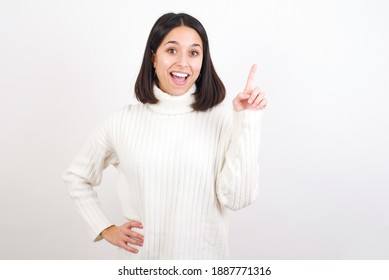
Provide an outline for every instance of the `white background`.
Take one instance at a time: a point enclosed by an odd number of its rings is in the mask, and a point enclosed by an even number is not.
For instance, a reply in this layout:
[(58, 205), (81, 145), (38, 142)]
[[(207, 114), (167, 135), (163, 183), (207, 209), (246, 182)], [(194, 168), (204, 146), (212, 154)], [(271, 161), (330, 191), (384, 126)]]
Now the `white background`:
[[(230, 239), (232, 258), (239, 259), (389, 259), (389, 148), (389, 104), (389, 3), (383, 0), (345, 1), (262, 0), (222, 1), (93, 1), (81, 0), (53, 1), (1, 0), (0, 5), (0, 165), (0, 259), (112, 259), (116, 250), (105, 241), (94, 243), (90, 241), (83, 223), (76, 213), (61, 175), (97, 125), (108, 115), (125, 104), (134, 102), (133, 87), (140, 65), (148, 34), (156, 19), (165, 12), (186, 12), (201, 20), (208, 32), (214, 63), (228, 90), (229, 100), (243, 89), (250, 66), (255, 62), (259, 65), (256, 81), (266, 92), (270, 103), (264, 118), (261, 151), (261, 193), (257, 203), (245, 209), (231, 214)], [(114, 168), (108, 168), (98, 189), (105, 208), (115, 222), (123, 222), (116, 197)]]

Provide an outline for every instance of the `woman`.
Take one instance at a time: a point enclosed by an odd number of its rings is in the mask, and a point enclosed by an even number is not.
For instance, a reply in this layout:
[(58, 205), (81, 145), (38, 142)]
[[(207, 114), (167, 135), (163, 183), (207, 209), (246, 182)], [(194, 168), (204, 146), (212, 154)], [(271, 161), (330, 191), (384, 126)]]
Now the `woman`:
[[(135, 85), (135, 94), (140, 103), (126, 106), (110, 116), (95, 133), (64, 175), (77, 209), (86, 222), (91, 236), (95, 241), (105, 239), (119, 248), (118, 258), (141, 259), (219, 259), (228, 258), (228, 232), (227, 209), (238, 210), (254, 202), (258, 189), (258, 170), (257, 161), (262, 111), (268, 104), (263, 92), (252, 86), (256, 65), (252, 67), (245, 89), (234, 98), (232, 108), (221, 105), (225, 95), (225, 89), (212, 64), (206, 31), (198, 20), (186, 14), (169, 13), (160, 17), (152, 28), (148, 39), (140, 72)], [(103, 170), (112, 163), (118, 170), (118, 195), (126, 222), (122, 225), (114, 225), (103, 211), (93, 187), (101, 182)]]

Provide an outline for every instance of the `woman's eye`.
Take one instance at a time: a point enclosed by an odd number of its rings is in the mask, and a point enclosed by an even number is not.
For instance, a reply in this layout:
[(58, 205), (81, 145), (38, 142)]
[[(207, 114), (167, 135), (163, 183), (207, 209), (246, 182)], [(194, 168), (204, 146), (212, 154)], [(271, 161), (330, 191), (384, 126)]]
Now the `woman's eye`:
[(199, 52), (197, 51), (191, 51), (191, 55), (194, 56), (198, 56), (199, 54)]
[(176, 52), (176, 50), (174, 49), (168, 49), (168, 53), (173, 54), (177, 53)]

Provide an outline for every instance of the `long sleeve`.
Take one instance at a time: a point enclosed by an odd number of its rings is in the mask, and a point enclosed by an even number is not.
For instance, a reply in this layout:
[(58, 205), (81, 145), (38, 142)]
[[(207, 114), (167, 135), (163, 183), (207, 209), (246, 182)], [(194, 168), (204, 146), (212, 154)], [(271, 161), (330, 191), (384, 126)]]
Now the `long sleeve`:
[(86, 223), (89, 234), (95, 242), (103, 238), (100, 235), (101, 231), (113, 224), (104, 212), (101, 205), (94, 187), (101, 183), (103, 171), (109, 164), (117, 165), (119, 162), (111, 143), (110, 138), (110, 130), (111, 124), (108, 118), (101, 127), (98, 128), (72, 163), (68, 169), (64, 172), (63, 177), (64, 181), (68, 184), (69, 193), (75, 204), (77, 210)]
[(239, 112), (233, 112), (232, 122), (232, 126), (224, 132), (223, 140), (224, 138), (224, 150), (221, 151), (220, 162), (221, 160), (221, 170), (217, 177), (216, 190), (219, 202), (222, 206), (232, 210), (238, 210), (251, 204), (257, 197), (259, 186), (259, 170), (258, 157), (259, 153), (261, 121), (263, 115), (263, 111), (252, 111), (247, 110)]

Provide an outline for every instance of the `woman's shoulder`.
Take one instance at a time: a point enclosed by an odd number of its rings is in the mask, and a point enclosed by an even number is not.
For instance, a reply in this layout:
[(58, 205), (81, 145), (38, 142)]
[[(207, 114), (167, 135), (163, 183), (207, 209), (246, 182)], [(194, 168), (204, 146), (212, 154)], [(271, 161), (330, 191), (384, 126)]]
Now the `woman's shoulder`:
[(126, 105), (122, 106), (115, 109), (110, 113), (103, 119), (103, 125), (114, 126), (116, 126), (117, 123), (121, 123), (124, 119), (127, 119), (133, 109), (132, 107), (135, 105), (129, 104)]
[(225, 103), (227, 102), (223, 102), (215, 106), (210, 109), (210, 114), (214, 115), (217, 118), (224, 119), (222, 120), (228, 121), (232, 116), (232, 110), (233, 112), (232, 105), (230, 104)]
[(140, 103), (137, 103), (133, 104), (127, 104), (118, 108), (111, 113), (108, 117), (110, 119), (119, 119), (132, 114), (140, 110), (143, 106), (144, 105)]

